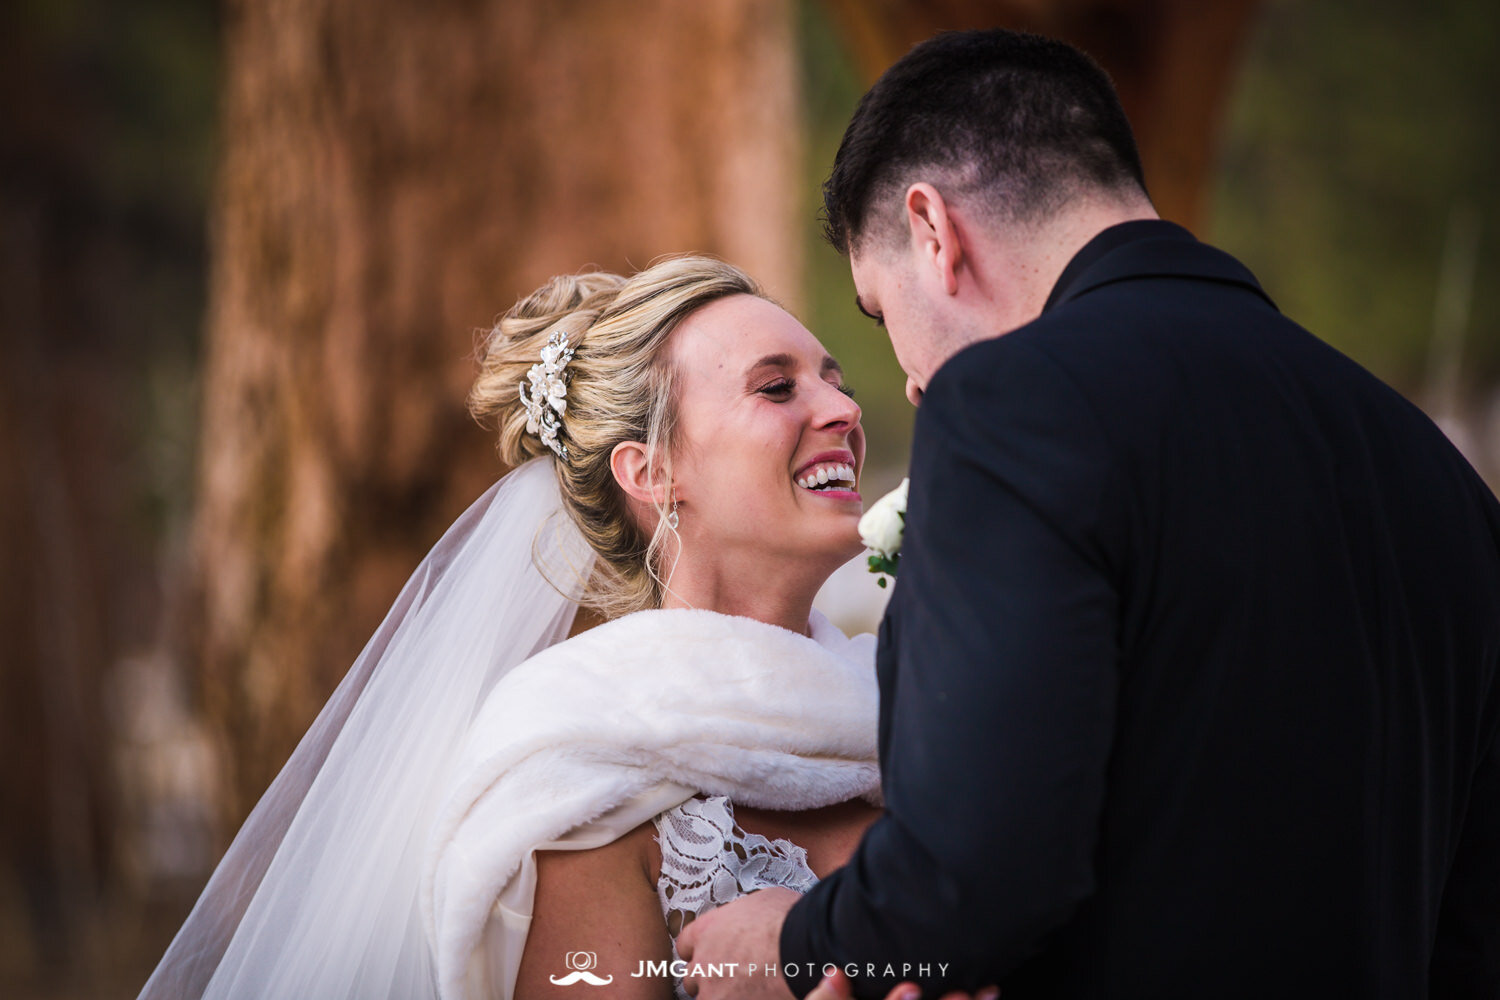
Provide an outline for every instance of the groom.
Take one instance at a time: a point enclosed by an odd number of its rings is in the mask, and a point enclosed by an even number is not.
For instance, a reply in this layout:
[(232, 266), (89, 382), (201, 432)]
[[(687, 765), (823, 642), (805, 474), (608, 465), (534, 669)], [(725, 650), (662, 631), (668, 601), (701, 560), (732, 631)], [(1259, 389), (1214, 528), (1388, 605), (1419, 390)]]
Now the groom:
[(806, 995), (829, 962), (843, 969), (858, 996), (881, 996), (899, 979), (917, 979), (927, 994), (999, 984), (1004, 998), (1500, 997), (1500, 506), (1475, 473), (1416, 407), (1281, 315), (1244, 266), (1153, 213), (1131, 133), (1106, 75), (1075, 49), (1036, 37), (991, 31), (938, 35), (889, 69), (857, 108), (825, 189), (829, 236), (850, 258), (861, 309), (887, 329), (918, 411), (901, 576), (879, 636), (880, 744), (887, 807), (848, 863), (805, 896), (768, 889), (700, 917), (678, 942), (693, 963), (779, 963), (784, 976), (695, 979), (701, 997)]

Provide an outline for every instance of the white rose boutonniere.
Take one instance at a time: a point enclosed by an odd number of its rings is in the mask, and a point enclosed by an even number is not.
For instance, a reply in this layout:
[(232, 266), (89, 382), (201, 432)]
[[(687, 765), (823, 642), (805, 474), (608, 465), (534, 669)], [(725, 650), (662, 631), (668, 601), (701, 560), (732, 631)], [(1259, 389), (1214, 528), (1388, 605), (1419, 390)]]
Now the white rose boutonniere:
[[(870, 573), (896, 576), (903, 541), (909, 479), (904, 479), (898, 488), (876, 501), (862, 517), (858, 526), (862, 541), (871, 552), (868, 561)], [(888, 585), (883, 575), (876, 581), (881, 588)]]

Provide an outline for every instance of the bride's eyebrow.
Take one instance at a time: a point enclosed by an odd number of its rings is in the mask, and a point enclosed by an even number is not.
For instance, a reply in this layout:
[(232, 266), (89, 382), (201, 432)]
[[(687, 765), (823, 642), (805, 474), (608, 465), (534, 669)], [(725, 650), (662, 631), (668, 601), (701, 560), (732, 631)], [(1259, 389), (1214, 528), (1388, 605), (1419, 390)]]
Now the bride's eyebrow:
[(779, 353), (764, 356), (747, 368), (746, 373), (747, 382), (752, 382), (760, 372), (766, 369), (773, 369), (786, 370), (796, 367), (796, 359), (788, 353)]
[[(753, 381), (756, 375), (763, 370), (770, 368), (783, 370), (794, 369), (797, 365), (797, 359), (786, 353), (777, 353), (763, 357), (747, 368), (747, 381)], [(820, 363), (820, 373), (825, 378), (831, 373), (837, 374), (842, 381), (843, 371), (841, 366), (833, 357), (825, 355)]]

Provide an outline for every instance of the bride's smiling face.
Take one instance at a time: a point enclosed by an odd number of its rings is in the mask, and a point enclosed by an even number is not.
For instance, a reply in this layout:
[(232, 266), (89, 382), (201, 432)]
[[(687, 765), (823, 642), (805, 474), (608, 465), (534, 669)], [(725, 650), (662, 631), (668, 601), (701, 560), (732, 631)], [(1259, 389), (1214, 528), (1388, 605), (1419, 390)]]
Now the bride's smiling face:
[(678, 426), (673, 461), (685, 558), (703, 544), (730, 558), (737, 552), (756, 558), (792, 559), (825, 575), (861, 550), (857, 527), (863, 506), (856, 486), (863, 467), (865, 444), (860, 409), (844, 386), (841, 369), (815, 337), (786, 311), (762, 298), (741, 294), (713, 301), (687, 317), (674, 332), (671, 349), (678, 380)]

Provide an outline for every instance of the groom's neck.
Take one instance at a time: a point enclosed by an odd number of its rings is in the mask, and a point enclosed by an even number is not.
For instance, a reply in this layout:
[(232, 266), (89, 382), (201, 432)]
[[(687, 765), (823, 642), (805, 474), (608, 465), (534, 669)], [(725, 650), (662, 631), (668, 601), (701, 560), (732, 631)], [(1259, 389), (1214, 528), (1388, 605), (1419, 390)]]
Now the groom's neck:
[(1124, 222), (1160, 218), (1144, 195), (1121, 198), (1105, 196), (1076, 198), (1065, 209), (1035, 226), (1016, 232), (1013, 237), (1001, 236), (996, 242), (1009, 260), (1009, 271), (1017, 282), (1015, 294), (1020, 307), (1016, 314), (1007, 318), (1010, 330), (1038, 317), (1063, 271), (1077, 253), (1103, 231)]

